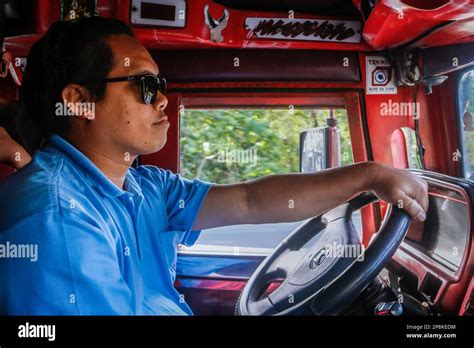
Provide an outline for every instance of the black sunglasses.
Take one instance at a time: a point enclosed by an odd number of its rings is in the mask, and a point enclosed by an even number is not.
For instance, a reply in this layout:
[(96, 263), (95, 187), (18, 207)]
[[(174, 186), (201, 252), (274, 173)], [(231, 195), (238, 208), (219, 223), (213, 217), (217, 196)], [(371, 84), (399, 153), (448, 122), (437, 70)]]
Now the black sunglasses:
[(141, 85), (142, 94), (142, 98), (145, 104), (151, 104), (155, 102), (158, 90), (161, 94), (166, 94), (166, 79), (153, 74), (145, 74), (141, 75), (130, 76), (110, 78), (102, 81), (109, 83), (110, 82), (135, 81), (140, 81)]

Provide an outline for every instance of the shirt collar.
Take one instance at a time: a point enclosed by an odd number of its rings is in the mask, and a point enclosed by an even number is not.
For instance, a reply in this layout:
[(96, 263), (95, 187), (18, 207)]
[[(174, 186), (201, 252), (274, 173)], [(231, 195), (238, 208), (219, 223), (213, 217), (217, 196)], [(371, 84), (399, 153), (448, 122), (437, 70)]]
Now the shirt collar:
[(131, 192), (133, 195), (142, 196), (140, 184), (132, 174), (129, 168), (125, 177), (124, 186), (125, 190), (123, 190), (117, 186), (99, 170), (93, 162), (79, 150), (62, 137), (57, 134), (52, 134), (49, 140), (49, 145), (58, 151), (66, 155), (76, 164), (82, 168), (84, 174), (95, 188), (103, 194), (110, 197), (117, 197)]

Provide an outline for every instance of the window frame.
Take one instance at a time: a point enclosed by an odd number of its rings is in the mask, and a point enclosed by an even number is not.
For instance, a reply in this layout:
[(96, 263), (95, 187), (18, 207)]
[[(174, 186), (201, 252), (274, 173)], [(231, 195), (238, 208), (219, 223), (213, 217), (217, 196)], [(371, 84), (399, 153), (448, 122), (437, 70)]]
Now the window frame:
[[(291, 105), (297, 107), (332, 108), (341, 108), (346, 109), (352, 146), (354, 163), (372, 160), (372, 151), (368, 132), (363, 95), (363, 91), (356, 89), (334, 90), (321, 89), (307, 90), (279, 90), (275, 91), (255, 90), (237, 90), (221, 92), (216, 92), (215, 90), (198, 92), (194, 91), (183, 91), (176, 95), (177, 103), (176, 108), (180, 111), (183, 105), (184, 110), (193, 109), (208, 109), (237, 108), (241, 109), (250, 108), (277, 107), (287, 107)], [(380, 222), (376, 216), (380, 215), (378, 205), (374, 204), (362, 209), (361, 216), (363, 231), (363, 242), (366, 246)], [(179, 159), (181, 155), (181, 139), (180, 135), (181, 113), (178, 113), (177, 123), (178, 127), (177, 154)], [(177, 172), (181, 171), (178, 162)]]

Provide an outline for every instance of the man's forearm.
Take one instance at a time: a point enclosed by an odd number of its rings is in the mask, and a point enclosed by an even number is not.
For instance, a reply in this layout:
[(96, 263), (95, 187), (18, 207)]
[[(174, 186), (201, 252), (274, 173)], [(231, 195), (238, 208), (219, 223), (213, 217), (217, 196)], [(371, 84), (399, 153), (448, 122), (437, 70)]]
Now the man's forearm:
[(248, 223), (271, 223), (297, 221), (312, 217), (337, 206), (370, 188), (374, 163), (364, 162), (314, 173), (279, 175), (271, 175), (256, 179), (245, 183), (248, 206)]
[(272, 175), (241, 183), (226, 185), (215, 185), (209, 192), (205, 199), (193, 226), (195, 230), (237, 224), (254, 224), (298, 221), (315, 216), (336, 207), (364, 191), (374, 191), (379, 198), (390, 204), (396, 204), (405, 210), (414, 219), (422, 221), (426, 218), (426, 212), (428, 208), (428, 184), (416, 175), (405, 170), (396, 169), (389, 166), (372, 162), (366, 162), (313, 173), (280, 175)]

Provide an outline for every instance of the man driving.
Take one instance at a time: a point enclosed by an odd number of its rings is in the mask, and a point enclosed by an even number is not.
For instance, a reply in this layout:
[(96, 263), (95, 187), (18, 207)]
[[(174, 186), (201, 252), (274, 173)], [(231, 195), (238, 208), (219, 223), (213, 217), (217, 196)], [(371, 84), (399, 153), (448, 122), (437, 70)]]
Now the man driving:
[[(423, 221), (428, 207), (427, 184), (412, 173), (371, 162), (363, 163), (312, 173), (265, 176), (254, 180), (226, 185), (214, 184), (197, 179), (191, 180), (155, 166), (131, 167), (137, 156), (159, 151), (166, 143), (169, 124), (166, 114), (167, 99), (165, 95), (166, 80), (161, 77), (157, 63), (124, 23), (114, 19), (95, 17), (74, 22), (57, 22), (31, 47), (20, 96), (30, 117), (38, 126), (48, 143), (33, 154), (31, 162), (0, 184), (1, 203), (0, 246), (37, 245), (38, 259), (7, 257), (0, 260), (0, 314), (17, 315), (191, 315), (192, 311), (174, 287), (178, 244), (193, 245), (202, 229), (228, 225), (299, 221), (323, 213), (366, 191), (374, 191), (379, 198), (391, 204), (401, 204), (414, 220)], [(1, 158), (8, 158), (17, 145), (4, 139)], [(294, 202), (294, 210), (289, 205), (290, 199)]]

